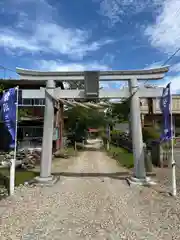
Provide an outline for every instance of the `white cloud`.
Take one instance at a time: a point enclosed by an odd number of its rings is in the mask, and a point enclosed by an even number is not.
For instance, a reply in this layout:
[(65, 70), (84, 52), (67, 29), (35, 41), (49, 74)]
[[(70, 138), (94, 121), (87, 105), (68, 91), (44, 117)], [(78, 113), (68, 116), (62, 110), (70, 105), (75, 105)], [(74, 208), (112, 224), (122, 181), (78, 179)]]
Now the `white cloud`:
[(159, 87), (164, 87), (169, 83), (171, 82), (171, 90), (172, 94), (176, 94), (180, 92), (180, 75), (175, 75), (177, 76), (168, 76), (163, 79), (164, 80), (158, 81), (153, 85), (157, 85)]
[(56, 10), (53, 6), (48, 3), (48, 0), (1, 0), (0, 5), (0, 12), (6, 14), (7, 18), (11, 19), (12, 21), (10, 25), (13, 25), (14, 28), (21, 28), (25, 26), (26, 24), (26, 29), (30, 27), (34, 27), (32, 25), (32, 21), (37, 22), (40, 20), (46, 19), (46, 21), (51, 20), (53, 16), (54, 17), (57, 11)]
[[(180, 91), (180, 76), (173, 76), (175, 77), (170, 77), (169, 80), (170, 80), (171, 84), (171, 90), (173, 94), (174, 94)], [(166, 81), (165, 85), (169, 82), (169, 81)]]
[(155, 68), (162, 67), (163, 62), (161, 61), (157, 61), (159, 62), (154, 62), (151, 64), (146, 64), (146, 67), (143, 69), (151, 69)]
[(148, 36), (150, 42), (152, 46), (166, 53), (171, 54), (180, 46), (180, 29), (179, 25), (180, 21), (180, 1), (178, 0), (165, 0), (164, 2), (163, 0), (162, 10), (158, 15), (154, 24), (147, 26), (147, 27), (144, 32), (146, 36)]
[(180, 63), (177, 63), (175, 64), (170, 67), (170, 71), (173, 72), (180, 72)]
[(0, 29), (0, 46), (4, 47), (5, 48), (13, 50), (20, 49), (33, 52), (36, 52), (40, 50), (39, 46), (37, 44), (36, 40), (33, 38), (29, 38), (29, 39), (18, 34), (13, 31), (4, 29)]
[(103, 56), (102, 62), (109, 62), (111, 65), (115, 59), (115, 55), (114, 55), (110, 53), (105, 53), (104, 58)]
[[(17, 4), (16, 13), (19, 17), (15, 28), (0, 28), (0, 46), (6, 49), (10, 49), (16, 52), (20, 50), (33, 53), (45, 53), (62, 54), (75, 59), (81, 59), (85, 56), (90, 52), (96, 51), (103, 46), (108, 44), (112, 44), (114, 41), (110, 39), (96, 40), (92, 41), (90, 38), (92, 37), (88, 31), (82, 29), (74, 28), (66, 28), (51, 19), (54, 13), (55, 15), (55, 10), (44, 0), (37, 1), (33, 0), (29, 0), (25, 2), (21, 0), (15, 0), (16, 4)], [(30, 7), (32, 11), (32, 5), (37, 13), (35, 18), (31, 11), (28, 12), (27, 6), (31, 3)], [(12, 0), (7, 1), (12, 1), (12, 5), (15, 4)], [(20, 12), (17, 10), (22, 10)]]
[(33, 52), (47, 52), (57, 54), (62, 54), (67, 55), (72, 58), (81, 59), (90, 52), (96, 51), (105, 45), (113, 43), (113, 40), (108, 39), (100, 41), (96, 41), (90, 42), (89, 39), (88, 32), (84, 31), (80, 29), (67, 29), (55, 23), (42, 23), (36, 25), (34, 31), (31, 35), (23, 33), (16, 33), (16, 31), (4, 29), (0, 29), (0, 46), (3, 46), (4, 48), (16, 50), (21, 50)]
[(100, 88), (105, 89), (109, 89), (110, 87), (108, 82), (101, 82), (100, 84)]
[(66, 63), (59, 61), (49, 60), (51, 61), (42, 60), (41, 61), (37, 61), (37, 64), (36, 64), (38, 68), (45, 71), (45, 70), (50, 71), (77, 71), (94, 70), (110, 70), (110, 68), (106, 65), (102, 65), (99, 63), (95, 61), (94, 62), (81, 64), (82, 63)]
[(119, 22), (122, 22), (125, 15), (131, 15), (139, 13), (148, 8), (153, 8), (154, 13), (159, 7), (163, 0), (99, 0), (100, 4), (100, 14), (106, 17), (109, 21), (111, 25), (114, 25)]

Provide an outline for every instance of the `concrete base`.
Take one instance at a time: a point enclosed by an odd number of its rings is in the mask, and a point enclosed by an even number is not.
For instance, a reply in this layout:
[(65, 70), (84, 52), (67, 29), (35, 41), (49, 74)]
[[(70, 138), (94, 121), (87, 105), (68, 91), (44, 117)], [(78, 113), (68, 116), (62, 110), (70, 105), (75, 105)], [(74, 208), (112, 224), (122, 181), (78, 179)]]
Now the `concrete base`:
[(146, 172), (146, 176), (149, 177), (155, 177), (156, 175), (156, 173), (154, 172)]
[(146, 179), (139, 179), (135, 177), (131, 177), (127, 179), (129, 185), (134, 185), (147, 186), (156, 185), (156, 182), (155, 182), (149, 177), (144, 178)]
[(59, 176), (51, 176), (47, 178), (43, 178), (39, 176), (37, 178), (36, 176), (32, 182), (34, 184), (40, 186), (51, 186), (55, 184), (60, 178)]
[(45, 177), (44, 177), (39, 176), (35, 177), (35, 180), (41, 183), (50, 182), (53, 180), (53, 176)]

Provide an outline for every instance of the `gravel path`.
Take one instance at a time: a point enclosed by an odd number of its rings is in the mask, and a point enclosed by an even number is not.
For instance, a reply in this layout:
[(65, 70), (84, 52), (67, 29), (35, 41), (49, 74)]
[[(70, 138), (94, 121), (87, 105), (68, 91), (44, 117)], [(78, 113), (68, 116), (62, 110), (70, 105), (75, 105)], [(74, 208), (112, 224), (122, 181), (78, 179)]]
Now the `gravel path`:
[(67, 169), (63, 169), (63, 173), (59, 182), (52, 187), (26, 187), (18, 188), (14, 197), (4, 200), (0, 202), (0, 208), (4, 207), (5, 210), (0, 219), (0, 240), (18, 239), (29, 240), (42, 239), (51, 240), (60, 239), (65, 240), (71, 239), (75, 240), (96, 239), (101, 240), (132, 239), (139, 240), (143, 239), (148, 240), (161, 240), (180, 239), (180, 222), (179, 217), (180, 207), (179, 201), (161, 195), (152, 189), (139, 187), (129, 187), (125, 180), (121, 180), (126, 170), (117, 166), (116, 162), (105, 155), (105, 153), (96, 151), (82, 152)]

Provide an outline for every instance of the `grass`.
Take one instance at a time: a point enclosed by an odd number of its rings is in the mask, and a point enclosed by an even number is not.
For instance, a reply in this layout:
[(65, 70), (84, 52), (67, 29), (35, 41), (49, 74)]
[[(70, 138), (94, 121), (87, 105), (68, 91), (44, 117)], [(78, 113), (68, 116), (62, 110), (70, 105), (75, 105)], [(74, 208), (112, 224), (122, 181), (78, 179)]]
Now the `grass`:
[(69, 147), (65, 148), (65, 152), (66, 152), (68, 156), (75, 156), (77, 153), (74, 148), (74, 146), (67, 146)]
[(117, 147), (113, 145), (110, 145), (110, 150), (108, 151), (108, 155), (117, 160), (118, 163), (122, 165), (122, 166), (127, 168), (129, 169), (134, 167), (133, 158), (133, 154), (128, 152), (128, 151), (120, 147)]
[[(17, 186), (24, 183), (25, 182), (32, 179), (37, 176), (37, 173), (30, 171), (29, 171), (22, 169), (18, 169), (17, 167), (16, 172), (15, 181), (15, 185)], [(0, 185), (4, 185), (5, 183), (8, 184), (9, 180), (10, 172), (8, 168), (2, 168), (4, 169), (0, 169)]]
[[(24, 182), (31, 180), (40, 174), (39, 173), (34, 171), (17, 168), (16, 169), (15, 182), (15, 186), (19, 186), (20, 184), (24, 184)], [(9, 168), (0, 168), (0, 187), (5, 186), (8, 190), (9, 186), (9, 181), (10, 173)], [(66, 149), (66, 153), (70, 156), (75, 156), (77, 153), (74, 149), (73, 147), (69, 146)]]
[(62, 149), (57, 150), (55, 153), (55, 158), (59, 158), (57, 159), (62, 158), (68, 158), (72, 156), (76, 156), (78, 153), (79, 152), (75, 151), (74, 146), (69, 146), (65, 147)]

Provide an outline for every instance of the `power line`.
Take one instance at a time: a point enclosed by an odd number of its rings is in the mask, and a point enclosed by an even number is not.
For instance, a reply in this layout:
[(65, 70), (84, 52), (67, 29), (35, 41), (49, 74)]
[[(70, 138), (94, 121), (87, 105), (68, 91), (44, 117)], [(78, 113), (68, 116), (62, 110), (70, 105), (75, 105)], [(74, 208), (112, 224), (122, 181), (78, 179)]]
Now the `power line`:
[[(16, 71), (13, 70), (2, 65), (0, 65), (0, 71), (2, 69), (4, 71), (4, 75), (3, 79), (6, 79), (8, 78), (9, 75), (9, 78), (11, 78), (9, 74), (8, 75), (8, 77), (7, 74), (6, 75), (7, 71), (9, 71), (17, 74)], [(6, 78), (6, 77), (7, 77), (7, 78)]]
[[(165, 61), (161, 66), (165, 66), (170, 60), (172, 60), (173, 57), (180, 51), (180, 47), (166, 60)], [(127, 99), (122, 103), (126, 103), (124, 102), (129, 101), (137, 92), (140, 88), (139, 86), (136, 91)], [(173, 17), (175, 17), (179, 14), (180, 10), (180, 8), (176, 9), (178, 10), (173, 14)], [(145, 87), (145, 85), (149, 80), (150, 79), (146, 80), (143, 84)], [(167, 30), (166, 31), (167, 33)]]
[(16, 72), (16, 71), (8, 68), (2, 65), (0, 65), (0, 68), (6, 70), (13, 72), (17, 73)]
[[(165, 66), (171, 59), (172, 61), (172, 59), (180, 50), (180, 46), (168, 59), (160, 66)], [(126, 103), (128, 101), (137, 93), (140, 88), (140, 86), (138, 86), (137, 90), (132, 94), (131, 95), (131, 96), (122, 102), (120, 103), (122, 104)], [(144, 87), (146, 83), (147, 85), (148, 81), (149, 81), (151, 80), (147, 79), (143, 84)]]
[(162, 66), (166, 65), (180, 50), (180, 46), (168, 59), (164, 62)]

